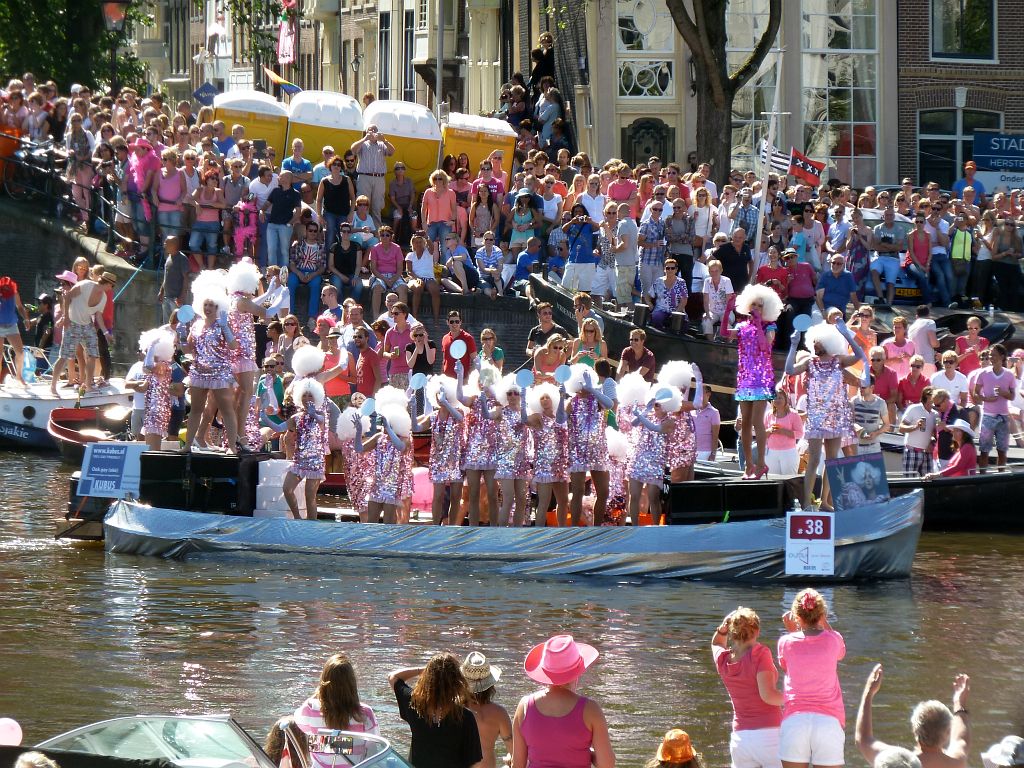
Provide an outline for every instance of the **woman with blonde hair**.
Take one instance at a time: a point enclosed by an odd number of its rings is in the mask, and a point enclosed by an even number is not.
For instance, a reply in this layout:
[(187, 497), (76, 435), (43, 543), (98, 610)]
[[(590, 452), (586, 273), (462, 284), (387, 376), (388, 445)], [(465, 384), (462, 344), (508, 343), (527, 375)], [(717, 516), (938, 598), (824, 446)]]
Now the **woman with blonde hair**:
[[(425, 667), (397, 669), (390, 673), (388, 680), (395, 694), (401, 718), (409, 724), (411, 735), (409, 762), (415, 765), (444, 765), (453, 768), (468, 768), (483, 759), (480, 737), (475, 717), (467, 707), (472, 696), (459, 659), (449, 653), (441, 653), (434, 656)], [(414, 687), (408, 683), (418, 677)]]
[(785, 387), (781, 386), (776, 389), (776, 395), (772, 403), (772, 411), (765, 414), (765, 428), (767, 435), (766, 443), (767, 447), (765, 460), (769, 473), (779, 475), (795, 475), (799, 469), (799, 453), (796, 444), (804, 435), (803, 421), (798, 413), (790, 407), (790, 396)]
[(777, 652), (780, 666), (785, 674), (779, 753), (783, 768), (807, 768), (811, 763), (817, 768), (837, 767), (844, 765), (845, 709), (837, 672), (838, 662), (844, 658), (846, 650), (843, 637), (830, 627), (827, 619), (828, 607), (823, 597), (815, 589), (807, 588), (798, 593), (782, 620), (788, 633), (779, 639)]
[(331, 768), (335, 761), (335, 754), (327, 749), (323, 738), (317, 735), (321, 729), (341, 730), (380, 735), (378, 723), (372, 708), (360, 701), (355, 672), (351, 662), (345, 654), (338, 653), (331, 656), (325, 663), (315, 692), (294, 711), (293, 718), (295, 724), (306, 736), (313, 768)]
[(712, 649), (715, 665), (731, 699), (733, 708), (732, 735), (730, 741), (730, 752), (733, 768), (779, 768), (779, 730), (781, 722), (783, 697), (776, 687), (778, 676), (770, 648), (758, 642), (760, 631), (760, 617), (751, 609), (740, 606), (725, 617), (712, 637)]
[(578, 337), (572, 341), (569, 352), (569, 363), (581, 363), (593, 368), (597, 360), (608, 357), (607, 343), (603, 340), (603, 336), (599, 325), (596, 319), (588, 317), (581, 324)]
[(568, 355), (567, 348), (568, 340), (558, 332), (549, 337), (544, 345), (536, 350), (533, 356), (533, 370), (537, 383), (554, 382), (553, 375), (554, 370), (565, 363)]

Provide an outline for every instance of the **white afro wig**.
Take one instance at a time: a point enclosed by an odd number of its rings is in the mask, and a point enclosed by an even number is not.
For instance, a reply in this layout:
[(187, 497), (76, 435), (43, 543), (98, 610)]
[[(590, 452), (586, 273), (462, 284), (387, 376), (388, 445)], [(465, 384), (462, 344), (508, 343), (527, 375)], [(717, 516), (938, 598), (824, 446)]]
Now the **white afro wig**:
[(693, 366), (685, 361), (680, 360), (676, 361), (669, 361), (662, 366), (657, 376), (657, 384), (664, 386), (670, 386), (678, 388), (681, 392), (688, 392), (690, 388), (695, 375)]
[(293, 402), (298, 406), (303, 402), (304, 397), (308, 394), (312, 395), (316, 407), (319, 408), (323, 405), (325, 394), (323, 386), (317, 381), (311, 378), (307, 378), (293, 383), (291, 390)]
[(369, 432), (370, 426), (370, 418), (360, 414), (358, 409), (350, 406), (342, 412), (337, 421), (336, 430), (336, 434), (339, 439), (345, 441), (354, 439), (356, 432), (352, 417), (358, 415), (362, 424), (362, 430), (364, 435)]
[(541, 398), (546, 395), (550, 397), (552, 402), (553, 407), (557, 408), (559, 397), (559, 390), (553, 385), (549, 383), (542, 383), (531, 388), (527, 396), (527, 404), (529, 414), (542, 414)]
[(619, 404), (625, 407), (648, 402), (650, 389), (650, 385), (638, 371), (624, 375), (618, 384), (617, 392)]
[(668, 414), (673, 414), (677, 412), (682, 405), (683, 399), (682, 393), (677, 387), (671, 386), (658, 386), (654, 391), (653, 395), (656, 399), (656, 403)]
[(863, 484), (868, 474), (872, 475), (875, 485), (881, 482), (881, 469), (878, 467), (867, 462), (862, 461), (857, 463), (850, 474), (851, 479), (858, 484)]
[(511, 373), (502, 377), (495, 389), (495, 399), (504, 407), (508, 405), (508, 393), (512, 391), (517, 391), (521, 393), (522, 389), (517, 382), (515, 373)]
[(439, 403), (438, 397), (442, 387), (450, 404), (454, 406), (458, 405), (456, 398), (457, 388), (457, 381), (453, 378), (441, 375), (435, 375), (430, 378), (425, 388), (426, 397), (427, 401), (433, 404)]
[(565, 382), (566, 393), (570, 396), (576, 395), (583, 389), (584, 375), (589, 373), (592, 385), (597, 383), (597, 375), (592, 367), (582, 363), (577, 363), (570, 366), (571, 377)]
[(383, 407), (378, 407), (377, 411), (378, 415), (387, 420), (394, 432), (401, 437), (408, 437), (412, 431), (412, 420), (410, 415), (404, 406), (400, 406), (393, 403)]
[(145, 331), (139, 336), (139, 350), (146, 355), (152, 346), (154, 359), (166, 362), (170, 361), (174, 353), (175, 343), (174, 335), (166, 329), (158, 328)]
[(609, 457), (619, 461), (625, 462), (628, 454), (628, 440), (624, 434), (611, 426), (607, 426), (605, 430), (606, 432), (606, 441)]
[(303, 378), (310, 377), (320, 372), (323, 368), (325, 357), (325, 353), (318, 348), (307, 344), (295, 350), (292, 359), (292, 369), (297, 378)]
[(848, 343), (836, 326), (826, 323), (820, 323), (813, 326), (806, 331), (804, 337), (805, 348), (814, 353), (815, 344), (820, 344), (827, 354), (837, 356), (846, 354), (849, 347)]
[(259, 268), (251, 262), (239, 261), (228, 270), (226, 278), (226, 286), (229, 292), (241, 292), (250, 295), (256, 294), (261, 276)]
[(465, 397), (473, 397), (481, 394), (480, 377), (480, 372), (474, 368), (463, 381), (463, 393)]
[(196, 275), (192, 282), (193, 308), (199, 317), (203, 316), (203, 304), (208, 300), (215, 302), (218, 307), (218, 311), (228, 311), (229, 305), (226, 284), (226, 273), (220, 270), (205, 270)]
[(495, 387), (501, 379), (502, 375), (498, 368), (487, 362), (483, 362), (480, 368), (478, 376), (478, 380), (480, 388)]
[(735, 308), (738, 313), (745, 315), (750, 315), (752, 305), (758, 301), (762, 302), (761, 318), (767, 322), (773, 322), (778, 319), (783, 308), (783, 304), (777, 293), (767, 286), (758, 284), (748, 284), (738, 296), (735, 303)]
[(404, 391), (390, 385), (386, 385), (378, 390), (374, 396), (378, 410), (383, 407), (389, 405), (396, 405), (407, 409), (409, 400)]

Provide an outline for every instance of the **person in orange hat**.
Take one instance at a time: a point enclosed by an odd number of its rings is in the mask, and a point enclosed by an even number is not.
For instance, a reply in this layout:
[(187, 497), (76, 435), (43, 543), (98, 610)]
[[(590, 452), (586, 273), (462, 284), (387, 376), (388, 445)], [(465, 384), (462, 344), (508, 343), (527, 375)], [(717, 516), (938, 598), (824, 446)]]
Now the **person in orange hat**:
[(986, 190), (981, 180), (976, 178), (977, 165), (973, 160), (969, 160), (964, 165), (963, 170), (964, 174), (963, 178), (954, 183), (952, 190), (956, 198), (963, 199), (964, 195), (964, 189), (969, 187), (973, 189), (975, 193), (975, 205), (982, 206), (986, 194)]
[(529, 765), (557, 765), (567, 768), (613, 768), (615, 759), (604, 714), (599, 704), (576, 693), (576, 682), (600, 655), (593, 646), (575, 641), (571, 634), (555, 635), (529, 652), (524, 663), (524, 669), (528, 677), (545, 686), (544, 690), (522, 697), (513, 719), (512, 768), (525, 768)]
[(689, 735), (681, 729), (672, 729), (666, 733), (655, 757), (649, 761), (644, 768), (704, 768), (702, 756), (694, 750)]

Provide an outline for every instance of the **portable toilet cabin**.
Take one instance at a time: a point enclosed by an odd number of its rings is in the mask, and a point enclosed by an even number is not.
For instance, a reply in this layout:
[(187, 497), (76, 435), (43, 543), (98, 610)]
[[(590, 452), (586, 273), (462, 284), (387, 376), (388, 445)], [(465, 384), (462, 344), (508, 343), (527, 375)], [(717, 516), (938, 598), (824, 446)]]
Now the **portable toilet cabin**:
[(304, 156), (314, 164), (320, 162), (322, 149), (326, 145), (331, 145), (340, 158), (351, 144), (363, 136), (363, 116), (358, 101), (342, 92), (314, 91), (301, 91), (290, 100), (287, 146), (284, 155), (290, 154), (292, 139), (301, 138), (306, 146)]
[(443, 154), (457, 157), (464, 152), (469, 156), (471, 175), (475, 177), (479, 162), (485, 159), (495, 150), (504, 150), (506, 159), (503, 168), (511, 168), (517, 137), (516, 131), (504, 120), (459, 113), (450, 113), (442, 129), (443, 139)]
[(376, 100), (363, 110), (363, 126), (376, 125), (379, 132), (395, 146), (395, 154), (388, 160), (387, 181), (391, 182), (393, 163), (400, 161), (405, 164), (408, 176), (414, 184), (419, 195), (429, 186), (429, 175), (439, 167), (439, 152), (441, 144), (441, 130), (432, 112), (426, 107), (416, 103), (397, 100)]
[(285, 146), (288, 124), (288, 111), (285, 105), (266, 93), (255, 91), (231, 91), (214, 96), (214, 107), (215, 119), (223, 121), (229, 132), (233, 124), (239, 124), (245, 127), (245, 137), (251, 141), (263, 140), (270, 146), (275, 148), (280, 159), (290, 154)]

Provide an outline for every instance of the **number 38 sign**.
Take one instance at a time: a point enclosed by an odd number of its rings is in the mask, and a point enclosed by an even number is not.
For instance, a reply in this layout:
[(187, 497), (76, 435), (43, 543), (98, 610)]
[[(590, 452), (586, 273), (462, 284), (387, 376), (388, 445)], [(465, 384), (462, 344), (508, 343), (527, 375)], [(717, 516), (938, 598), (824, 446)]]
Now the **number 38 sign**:
[(835, 552), (834, 529), (834, 513), (816, 512), (790, 511), (787, 515), (786, 556), (785, 569), (786, 575), (814, 575), (825, 576), (834, 574), (834, 556)]

